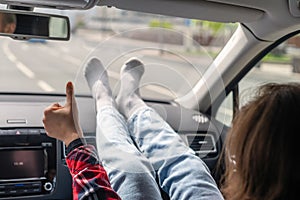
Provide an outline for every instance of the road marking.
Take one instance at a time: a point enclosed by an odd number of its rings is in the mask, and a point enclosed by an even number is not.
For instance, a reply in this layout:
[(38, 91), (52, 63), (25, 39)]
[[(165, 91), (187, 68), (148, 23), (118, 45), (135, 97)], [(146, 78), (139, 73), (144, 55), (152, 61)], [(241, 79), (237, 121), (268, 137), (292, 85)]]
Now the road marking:
[(6, 54), (9, 60), (14, 63), (18, 60), (17, 59), (11, 52), (8, 47), (8, 42), (5, 42), (3, 46), (3, 50), (5, 54)]
[(12, 62), (15, 63), (17, 60), (17, 58), (12, 54), (7, 54), (8, 59)]
[[(26, 65), (19, 61), (18, 60), (15, 55), (11, 52), (8, 46), (8, 42), (5, 42), (3, 46), (3, 50), (6, 55), (10, 61), (16, 65), (17, 69), (18, 69), (26, 76), (30, 79), (35, 79), (35, 75), (34, 72), (29, 69)], [(51, 92), (55, 91), (55, 89), (49, 85), (49, 84), (42, 80), (38, 80), (37, 85), (42, 89), (47, 92)]]
[(10, 61), (14, 63), (19, 70), (29, 78), (32, 79), (35, 77), (35, 74), (27, 67), (22, 63), (19, 61), (18, 60), (15, 55), (11, 52), (8, 46), (8, 42), (5, 42), (4, 46), (3, 44), (3, 50), (4, 52), (7, 56)]
[(38, 82), (38, 86), (42, 89), (47, 92), (51, 92), (55, 91), (55, 89), (49, 85), (49, 84), (42, 80), (39, 80)]
[(18, 61), (15, 63), (17, 68), (24, 74), (28, 77), (28, 78), (33, 79), (35, 76), (34, 72), (33, 72), (27, 67), (22, 63)]

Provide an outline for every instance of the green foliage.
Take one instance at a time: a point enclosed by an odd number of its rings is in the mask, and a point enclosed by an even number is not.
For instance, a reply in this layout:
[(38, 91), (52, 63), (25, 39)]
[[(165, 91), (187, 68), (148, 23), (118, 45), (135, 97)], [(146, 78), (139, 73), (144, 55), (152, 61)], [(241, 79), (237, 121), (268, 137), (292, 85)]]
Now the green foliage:
[(291, 63), (292, 57), (287, 55), (277, 55), (270, 53), (266, 55), (262, 60), (263, 62), (278, 63)]
[(224, 23), (214, 22), (206, 21), (202, 21), (202, 27), (205, 29), (211, 30), (213, 35), (215, 35), (226, 26), (225, 25)]
[(216, 36), (219, 32), (225, 30), (223, 29), (227, 29), (233, 31), (237, 29), (238, 23), (222, 23), (218, 22), (204, 21), (200, 21), (200, 20), (196, 23), (201, 25), (203, 29), (211, 31), (211, 34), (214, 36)]
[(151, 20), (149, 26), (154, 28), (156, 27), (169, 29), (173, 29), (173, 27), (172, 23), (165, 21), (158, 20), (154, 19), (155, 20)]

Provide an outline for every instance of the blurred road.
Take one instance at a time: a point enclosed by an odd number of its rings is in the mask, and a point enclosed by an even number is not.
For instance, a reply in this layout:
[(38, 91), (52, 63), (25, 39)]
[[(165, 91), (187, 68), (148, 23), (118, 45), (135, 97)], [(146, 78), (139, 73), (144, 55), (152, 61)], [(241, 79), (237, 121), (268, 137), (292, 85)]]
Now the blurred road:
[(171, 96), (182, 95), (188, 91), (199, 79), (202, 73), (212, 60), (209, 56), (201, 56), (204, 58), (196, 60), (194, 59), (190, 60), (174, 53), (178, 49), (166, 51), (162, 55), (160, 49), (169, 47), (154, 43), (137, 41), (118, 37), (105, 39), (99, 34), (86, 34), (74, 35), (70, 41), (66, 42), (52, 41), (48, 41), (44, 43), (39, 42), (15, 41), (9, 38), (0, 38), (0, 57), (1, 63), (0, 72), (0, 91), (17, 92), (49, 92), (60, 93), (64, 92), (64, 86), (67, 81), (71, 80), (75, 82), (78, 93), (89, 93), (89, 91), (83, 77), (82, 67), (88, 58), (95, 56), (102, 60), (103, 64), (107, 67), (110, 75), (112, 88), (117, 90), (119, 75), (119, 71), (123, 63), (132, 56), (140, 57), (146, 65), (146, 72), (142, 84), (146, 87), (141, 91), (146, 95), (154, 98), (163, 95), (167, 98)]
[[(76, 93), (89, 94), (89, 90), (83, 76), (83, 67), (88, 58), (95, 56), (102, 60), (103, 64), (107, 67), (113, 92), (117, 94), (119, 83), (119, 71), (123, 63), (130, 57), (135, 56), (143, 60), (146, 67), (146, 71), (141, 84), (141, 94), (147, 98), (156, 99), (169, 99), (183, 95), (192, 88), (213, 60), (206, 54), (196, 56), (184, 55), (176, 52), (184, 50), (176, 46), (153, 43), (127, 39), (122, 37), (115, 37), (111, 38), (96, 31), (83, 31), (72, 36), (71, 40), (66, 42), (54, 41), (48, 41), (44, 43), (23, 41), (16, 41), (9, 38), (0, 37), (0, 92), (31, 92), (54, 93), (64, 93), (65, 83), (70, 80), (74, 82), (76, 87)], [(299, 74), (292, 74), (290, 65), (273, 65), (263, 63), (260, 68), (256, 68), (244, 79), (240, 86), (242, 91), (268, 81), (276, 82), (291, 81), (300, 81)], [(227, 100), (219, 111), (224, 115), (232, 115), (231, 102)], [(161, 49), (167, 49), (167, 51), (161, 51)]]

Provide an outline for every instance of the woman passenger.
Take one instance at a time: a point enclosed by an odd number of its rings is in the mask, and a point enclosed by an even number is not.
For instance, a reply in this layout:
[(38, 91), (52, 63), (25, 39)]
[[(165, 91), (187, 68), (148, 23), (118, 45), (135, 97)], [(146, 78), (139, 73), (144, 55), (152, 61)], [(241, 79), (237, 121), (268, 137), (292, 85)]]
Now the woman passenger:
[(291, 83), (289, 84), (266, 84), (259, 89), (256, 98), (243, 107), (233, 121), (232, 127), (227, 137), (225, 155), (226, 170), (223, 185), (221, 189), (226, 199), (235, 200), (243, 200), (247, 199), (256, 200), (280, 200), (299, 199), (300, 174), (299, 143), (297, 135), (299, 134), (300, 110), (300, 83)]

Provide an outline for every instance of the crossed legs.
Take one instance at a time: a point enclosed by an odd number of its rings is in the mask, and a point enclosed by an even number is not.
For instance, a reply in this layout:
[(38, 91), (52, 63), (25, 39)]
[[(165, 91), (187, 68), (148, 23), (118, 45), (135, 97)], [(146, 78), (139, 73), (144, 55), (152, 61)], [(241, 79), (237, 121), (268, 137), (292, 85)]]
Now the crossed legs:
[(115, 102), (112, 96), (108, 81), (107, 73), (99, 60), (93, 58), (87, 65), (85, 69), (85, 76), (93, 95), (96, 100), (97, 112), (97, 145), (100, 159), (107, 172), (114, 190), (120, 195), (122, 199), (161, 199), (159, 188), (155, 180), (157, 174), (159, 181), (159, 186), (173, 199), (223, 199), (205, 164), (199, 159), (191, 149), (186, 146), (177, 133), (152, 109), (148, 107), (140, 97), (138, 88), (140, 80), (144, 72), (144, 65), (138, 60), (133, 58), (126, 62), (121, 69), (121, 85), (119, 94)]
[(134, 142), (130, 137), (126, 122), (123, 116), (118, 111), (116, 107), (116, 103), (112, 96), (108, 81), (107, 73), (99, 60), (93, 58), (87, 65), (84, 73), (89, 86), (96, 101), (97, 115), (96, 140), (99, 157), (109, 176), (113, 189), (119, 194), (122, 199), (127, 200), (133, 199), (140, 200), (161, 199), (159, 190), (155, 180), (155, 171), (149, 162), (135, 146)]

